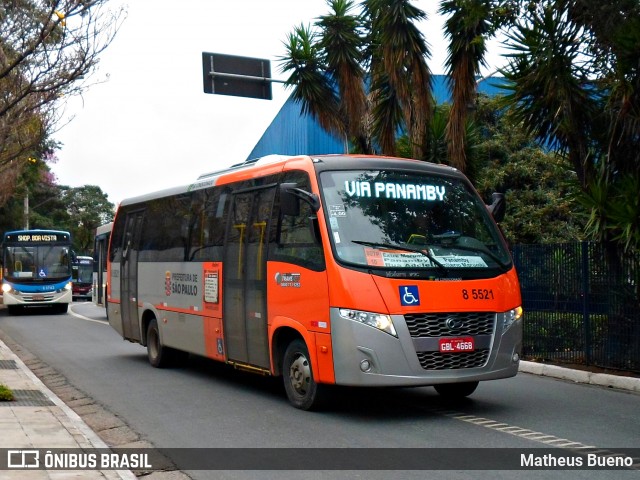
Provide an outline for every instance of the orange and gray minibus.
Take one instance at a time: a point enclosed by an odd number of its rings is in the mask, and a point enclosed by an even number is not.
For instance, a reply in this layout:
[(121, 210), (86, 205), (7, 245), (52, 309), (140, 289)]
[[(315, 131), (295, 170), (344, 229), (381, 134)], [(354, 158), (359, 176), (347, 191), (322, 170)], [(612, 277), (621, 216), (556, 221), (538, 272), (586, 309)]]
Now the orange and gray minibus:
[(253, 372), (282, 377), (288, 399), (296, 408), (313, 409), (320, 403), (330, 385), (361, 386), (433, 386), (443, 396), (460, 397), (472, 394), (480, 381), (511, 377), (517, 374), (522, 340), (522, 313), (519, 283), (508, 249), (493, 217), (504, 212), (504, 198), (496, 193), (491, 205), (486, 205), (463, 174), (452, 168), (416, 160), (360, 155), (268, 156), (200, 177), (193, 184), (125, 200), (119, 206), (111, 235), (108, 260), (107, 305), (110, 325), (126, 340), (144, 345), (151, 365), (162, 367), (189, 353), (214, 359)]

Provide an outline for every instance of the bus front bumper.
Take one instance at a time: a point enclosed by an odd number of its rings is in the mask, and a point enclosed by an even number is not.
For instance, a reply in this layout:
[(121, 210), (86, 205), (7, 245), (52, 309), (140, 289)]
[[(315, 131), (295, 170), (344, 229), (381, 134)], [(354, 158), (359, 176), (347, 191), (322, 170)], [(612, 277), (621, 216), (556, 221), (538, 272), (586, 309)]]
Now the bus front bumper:
[(504, 313), (496, 313), (493, 334), (474, 337), (476, 352), (441, 353), (438, 348), (439, 338), (427, 339), (412, 338), (402, 315), (392, 315), (397, 337), (367, 325), (341, 317), (337, 308), (331, 308), (332, 346), (336, 384), (355, 386), (426, 386), (439, 384), (481, 381), (511, 377), (517, 374), (522, 343), (522, 319), (518, 320), (503, 330)]
[(14, 290), (10, 292), (4, 292), (3, 297), (3, 301), (4, 305), (35, 306), (44, 306), (53, 304), (64, 303), (68, 304), (72, 302), (72, 293), (71, 289), (63, 289), (59, 291), (40, 293), (25, 293)]

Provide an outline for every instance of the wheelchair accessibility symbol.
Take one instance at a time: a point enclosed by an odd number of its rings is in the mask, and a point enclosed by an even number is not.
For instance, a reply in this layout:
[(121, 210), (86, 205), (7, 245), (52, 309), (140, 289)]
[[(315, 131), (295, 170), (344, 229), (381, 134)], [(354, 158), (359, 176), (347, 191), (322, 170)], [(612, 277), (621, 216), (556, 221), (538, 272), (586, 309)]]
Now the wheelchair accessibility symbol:
[(399, 289), (400, 300), (402, 306), (416, 306), (420, 305), (419, 291), (417, 285), (410, 285), (408, 286), (400, 286)]

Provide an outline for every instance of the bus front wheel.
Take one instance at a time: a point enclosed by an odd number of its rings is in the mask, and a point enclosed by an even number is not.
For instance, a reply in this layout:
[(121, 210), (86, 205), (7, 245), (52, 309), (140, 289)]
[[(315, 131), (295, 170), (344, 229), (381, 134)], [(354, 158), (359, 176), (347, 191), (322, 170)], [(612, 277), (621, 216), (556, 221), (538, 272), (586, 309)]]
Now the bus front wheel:
[(434, 387), (438, 394), (446, 398), (450, 399), (463, 398), (468, 396), (472, 394), (476, 389), (479, 383), (480, 382), (467, 382), (461, 383), (443, 384), (435, 385)]
[(285, 352), (283, 359), (283, 377), (285, 390), (290, 403), (295, 407), (304, 410), (312, 410), (317, 408), (321, 405), (326, 386), (317, 384), (314, 379), (313, 373), (306, 344), (300, 339), (296, 339), (289, 344)]

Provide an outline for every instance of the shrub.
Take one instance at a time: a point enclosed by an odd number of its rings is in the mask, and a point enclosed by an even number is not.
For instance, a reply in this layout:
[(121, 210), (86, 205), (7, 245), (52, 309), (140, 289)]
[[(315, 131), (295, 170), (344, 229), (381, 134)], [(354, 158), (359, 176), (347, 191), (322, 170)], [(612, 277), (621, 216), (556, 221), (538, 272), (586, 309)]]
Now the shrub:
[(14, 395), (12, 391), (6, 386), (2, 384), (0, 384), (0, 401), (13, 401), (14, 399)]

